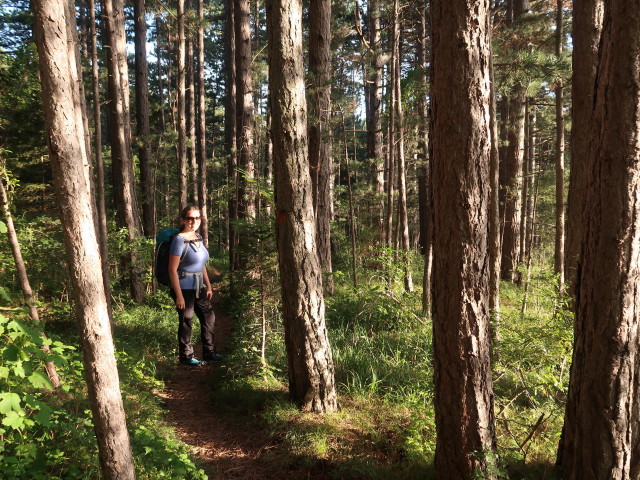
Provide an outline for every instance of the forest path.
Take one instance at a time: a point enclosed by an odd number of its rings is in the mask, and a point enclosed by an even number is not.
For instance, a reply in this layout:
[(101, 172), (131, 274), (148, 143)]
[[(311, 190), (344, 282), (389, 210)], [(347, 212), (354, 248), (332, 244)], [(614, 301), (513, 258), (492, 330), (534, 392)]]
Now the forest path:
[[(218, 363), (213, 362), (200, 367), (175, 366), (170, 378), (165, 383), (164, 399), (168, 410), (168, 417), (182, 441), (191, 447), (193, 453), (200, 461), (210, 479), (237, 479), (258, 480), (274, 478), (275, 472), (270, 472), (259, 466), (257, 460), (264, 452), (273, 447), (273, 443), (265, 433), (254, 427), (249, 432), (244, 421), (239, 425), (233, 425), (218, 412), (213, 401), (215, 370), (220, 367)], [(216, 317), (215, 330), (216, 345), (219, 352), (227, 352), (230, 344), (234, 321), (221, 309), (217, 290), (214, 295), (213, 305)], [(195, 344), (199, 334), (199, 325), (194, 321), (193, 338)], [(197, 346), (196, 358), (202, 358)]]
[[(271, 437), (255, 422), (235, 420), (220, 412), (214, 401), (216, 370), (220, 368), (220, 363), (213, 362), (201, 367), (187, 367), (176, 364), (169, 379), (165, 383), (165, 389), (162, 396), (168, 410), (168, 418), (181, 440), (191, 447), (193, 455), (198, 459), (210, 479), (221, 480), (241, 479), (245, 480), (300, 479), (305, 478), (322, 479), (327, 478), (324, 472), (302, 467), (299, 471), (287, 461), (278, 461), (278, 457), (287, 456), (287, 452), (282, 450), (280, 443)], [(223, 311), (219, 301), (219, 294), (215, 290), (213, 304), (216, 317), (215, 330), (216, 345), (219, 352), (225, 353), (229, 351), (233, 328), (233, 319)], [(199, 337), (199, 324), (194, 321), (194, 341)], [(196, 351), (196, 358), (202, 358), (199, 351), (199, 342)], [(266, 454), (270, 456), (268, 460), (262, 457)]]

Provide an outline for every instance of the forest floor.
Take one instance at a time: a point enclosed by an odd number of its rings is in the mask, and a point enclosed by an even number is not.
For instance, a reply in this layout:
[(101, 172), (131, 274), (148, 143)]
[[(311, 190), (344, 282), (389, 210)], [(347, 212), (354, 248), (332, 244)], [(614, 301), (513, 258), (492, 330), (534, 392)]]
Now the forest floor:
[[(162, 395), (168, 410), (168, 418), (182, 441), (191, 447), (193, 453), (210, 479), (241, 479), (251, 480), (312, 478), (317, 479), (327, 478), (326, 473), (312, 468), (292, 469), (291, 462), (286, 461), (287, 452), (281, 451), (278, 440), (270, 437), (267, 431), (254, 421), (239, 421), (219, 411), (214, 401), (216, 374), (216, 369), (220, 368), (220, 364), (214, 362), (198, 367), (188, 367), (176, 365), (166, 383), (165, 390)], [(224, 353), (229, 349), (233, 328), (233, 320), (221, 308), (216, 291), (213, 305), (216, 316), (215, 335), (218, 351)], [(198, 329), (194, 327), (194, 333), (198, 334)]]

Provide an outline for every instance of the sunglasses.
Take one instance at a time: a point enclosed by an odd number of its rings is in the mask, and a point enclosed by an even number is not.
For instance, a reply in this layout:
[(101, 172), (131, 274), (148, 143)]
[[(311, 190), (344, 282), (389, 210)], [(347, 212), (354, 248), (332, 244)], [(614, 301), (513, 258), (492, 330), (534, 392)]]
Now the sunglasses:
[(197, 221), (201, 219), (201, 217), (199, 216), (197, 217), (185, 217), (184, 220), (187, 221)]

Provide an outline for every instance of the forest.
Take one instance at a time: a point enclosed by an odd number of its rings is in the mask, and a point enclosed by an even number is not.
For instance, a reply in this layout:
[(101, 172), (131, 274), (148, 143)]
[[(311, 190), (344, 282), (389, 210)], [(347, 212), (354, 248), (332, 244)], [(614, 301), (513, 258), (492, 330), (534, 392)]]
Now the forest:
[[(640, 214), (640, 4), (635, 0), (107, 0), (0, 0), (0, 479), (412, 479), (469, 480), (492, 479), (640, 480)], [(210, 254), (203, 273), (215, 316), (215, 359), (205, 351), (204, 324), (193, 323), (194, 365), (183, 363), (178, 323), (186, 313), (175, 293), (158, 281), (158, 238), (185, 223)]]

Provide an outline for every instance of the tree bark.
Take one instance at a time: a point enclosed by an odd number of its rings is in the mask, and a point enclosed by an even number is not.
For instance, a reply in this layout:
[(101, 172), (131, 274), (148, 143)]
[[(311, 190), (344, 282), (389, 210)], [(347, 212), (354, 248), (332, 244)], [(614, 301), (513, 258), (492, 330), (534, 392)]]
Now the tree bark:
[[(514, 87), (508, 102), (509, 106), (508, 114), (507, 138), (508, 144), (505, 151), (504, 168), (504, 176), (501, 180), (501, 188), (505, 191), (503, 195), (505, 199), (502, 248), (501, 271), (502, 278), (506, 280), (515, 281), (517, 277), (517, 267), (520, 260), (519, 256), (521, 212), (522, 206), (522, 172), (524, 153), (524, 136), (526, 89), (526, 85), (518, 84)], [(510, 0), (509, 7), (513, 18), (508, 21), (508, 27), (513, 27), (513, 23), (518, 21), (529, 9), (529, 0)]]
[(570, 297), (575, 296), (575, 280), (582, 236), (582, 218), (587, 186), (587, 171), (586, 167), (589, 150), (597, 59), (597, 55), (601, 32), (604, 7), (604, 0), (583, 0), (574, 2), (573, 9), (572, 35), (573, 41), (572, 101), (571, 128), (571, 158), (567, 213), (567, 234), (565, 250), (566, 260), (566, 274)]
[(431, 186), (429, 152), (429, 138), (428, 125), (429, 121), (427, 97), (428, 92), (427, 59), (427, 0), (423, 0), (419, 3), (420, 21), (420, 34), (418, 46), (418, 67), (420, 71), (420, 95), (418, 105), (418, 110), (420, 121), (418, 129), (418, 173), (417, 177), (418, 185), (420, 232), (420, 243), (421, 251), (425, 258), (423, 277), (422, 311), (425, 316), (430, 309), (431, 301), (432, 248), (431, 203)]
[[(251, 221), (256, 218), (255, 201), (255, 193), (251, 182), (255, 178), (253, 151), (254, 135), (252, 70), (251, 72), (252, 58), (250, 12), (250, 0), (234, 0), (235, 26), (236, 69), (237, 129), (236, 133), (237, 137), (236, 143), (238, 151), (238, 161), (239, 167), (242, 171), (242, 178), (239, 178), (239, 213), (246, 220)], [(241, 237), (240, 242), (245, 242), (247, 239)]]
[(436, 443), (435, 466), (438, 479), (472, 479), (475, 470), (480, 470), (489, 478), (495, 478), (495, 448), (490, 333), (488, 250), (491, 133), (490, 128), (490, 32), (489, 1), (456, 0), (452, 1), (433, 0), (431, 5), (432, 25), (432, 192), (434, 225), (433, 306)]
[(392, 67), (394, 71), (392, 87), (395, 91), (393, 108), (395, 112), (395, 126), (394, 130), (397, 137), (391, 137), (389, 148), (396, 148), (398, 175), (398, 214), (399, 234), (401, 242), (402, 258), (404, 270), (404, 287), (407, 292), (413, 292), (413, 285), (411, 269), (409, 230), (407, 207), (407, 193), (406, 166), (404, 146), (404, 133), (401, 91), (400, 50), (402, 22), (399, 13), (399, 0), (394, 0), (393, 38), (394, 62)]
[(185, 25), (185, 0), (177, 0), (177, 32), (178, 36), (177, 55), (177, 80), (176, 84), (177, 96), (177, 128), (178, 132), (177, 159), (179, 186), (179, 191), (180, 211), (187, 205), (188, 201), (187, 160), (187, 144), (186, 103), (186, 48)]
[[(190, 22), (189, 28), (187, 28), (186, 40), (186, 63), (185, 67), (186, 87), (186, 112), (187, 134), (188, 139), (187, 146), (187, 155), (189, 166), (190, 180), (189, 182), (190, 202), (199, 206), (198, 169), (197, 153), (198, 143), (196, 137), (196, 103), (195, 80), (194, 55), (193, 26), (193, 22)], [(186, 0), (185, 7), (187, 18), (192, 18), (193, 7), (192, 0)]]
[(93, 108), (94, 136), (94, 145), (95, 165), (94, 169), (95, 179), (95, 189), (98, 241), (100, 250), (103, 280), (109, 316), (112, 319), (112, 310), (109, 267), (109, 256), (107, 239), (108, 233), (105, 200), (105, 182), (104, 163), (102, 153), (102, 130), (100, 104), (99, 79), (97, 44), (97, 27), (95, 15), (96, 5), (94, 0), (89, 0), (91, 52), (92, 84)]
[[(560, 78), (556, 80), (555, 91), (556, 140), (555, 153), (555, 172), (556, 188), (555, 211), (555, 239), (554, 262), (554, 271), (558, 280), (558, 292), (564, 292), (565, 274), (565, 219), (564, 196), (564, 177), (565, 173), (564, 156), (565, 145), (564, 124), (564, 93), (563, 80)], [(558, 59), (562, 54), (564, 39), (563, 16), (563, 0), (557, 0), (555, 52)]]
[(208, 207), (207, 170), (206, 125), (206, 97), (204, 67), (205, 59), (204, 52), (205, 48), (204, 43), (204, 0), (198, 0), (198, 4), (197, 8), (198, 18), (197, 42), (198, 70), (197, 74), (198, 80), (198, 179), (198, 186), (199, 192), (198, 196), (201, 215), (202, 216), (200, 231), (207, 249), (209, 244), (208, 237), (209, 228)]
[(76, 62), (66, 47), (75, 42), (67, 37), (65, 22), (65, 6), (63, 2), (52, 0), (41, 0), (34, 3), (36, 17), (35, 22), (36, 42), (38, 47), (46, 130), (55, 187), (60, 211), (81, 338), (86, 379), (100, 455), (100, 461), (103, 477), (108, 480), (134, 479), (135, 475), (125, 418), (111, 333), (91, 204), (89, 162), (84, 142), (85, 128), (77, 109), (81, 108), (79, 78), (73, 78)]
[[(111, 146), (112, 168), (114, 180), (114, 200), (118, 225), (126, 229), (128, 239), (131, 244), (141, 235), (135, 186), (135, 180), (131, 147), (130, 103), (125, 31), (124, 5), (122, 0), (103, 0), (103, 9), (106, 22), (108, 48), (107, 52), (109, 103), (108, 101), (109, 121), (109, 134)], [(124, 258), (126, 271), (128, 272), (132, 298), (139, 303), (143, 302), (144, 293), (137, 252), (133, 249)]]
[(366, 86), (367, 104), (366, 118), (367, 132), (367, 154), (374, 167), (375, 174), (373, 179), (374, 189), (379, 200), (380, 209), (379, 226), (381, 243), (385, 241), (384, 205), (385, 179), (385, 164), (383, 148), (383, 135), (381, 118), (382, 106), (382, 86), (384, 59), (381, 50), (380, 36), (381, 26), (379, 0), (369, 0), (368, 11), (369, 33), (369, 42), (371, 50), (371, 62), (369, 66), (369, 79)]
[(615, 480), (640, 478), (639, 394), (640, 340), (638, 335), (640, 324), (638, 313), (640, 306), (640, 218), (637, 213), (640, 194), (640, 122), (640, 10), (633, 0), (608, 0), (604, 6), (604, 15), (596, 74), (589, 154), (586, 167), (588, 187), (586, 191), (582, 246), (577, 265), (576, 287), (577, 291), (573, 362), (566, 408), (561, 461), (565, 480), (600, 479)]
[(326, 293), (333, 294), (333, 289), (330, 224), (333, 214), (332, 195), (332, 160), (330, 124), (331, 108), (331, 0), (311, 0), (309, 7), (309, 66), (311, 89), (309, 97), (309, 158), (313, 188), (314, 206), (316, 221), (318, 254), (322, 270), (325, 274), (323, 278)]
[(496, 87), (492, 52), (490, 58), (491, 99), (490, 122), (491, 141), (490, 170), (489, 180), (491, 184), (489, 206), (489, 269), (489, 305), (490, 311), (497, 319), (500, 314), (500, 287), (501, 253), (500, 202), (500, 158), (497, 110)]
[(298, 0), (267, 0), (268, 49), (270, 61), (269, 96), (272, 113), (272, 133), (275, 179), (276, 217), (276, 233), (282, 294), (283, 316), (288, 361), (290, 394), (303, 410), (322, 412), (336, 411), (337, 405), (332, 355), (325, 324), (322, 278), (316, 247), (315, 222), (312, 200), (312, 186), (309, 169), (307, 135), (307, 113), (304, 84), (304, 67), (302, 45), (302, 2)]
[(225, 151), (227, 155), (227, 177), (229, 193), (228, 210), (228, 231), (229, 265), (231, 280), (233, 285), (233, 275), (236, 263), (237, 230), (233, 223), (237, 219), (238, 213), (237, 200), (238, 196), (237, 187), (238, 183), (237, 174), (237, 148), (236, 143), (237, 133), (236, 69), (235, 54), (236, 50), (235, 43), (235, 21), (234, 0), (226, 0), (225, 5), (225, 90), (226, 95), (225, 102)]
[(146, 44), (147, 40), (147, 30), (145, 0), (134, 0), (135, 42), (135, 81), (136, 103), (136, 117), (138, 140), (138, 150), (142, 195), (142, 221), (143, 231), (146, 236), (153, 236), (155, 229), (155, 210), (153, 170), (151, 156), (148, 92), (148, 69)]

